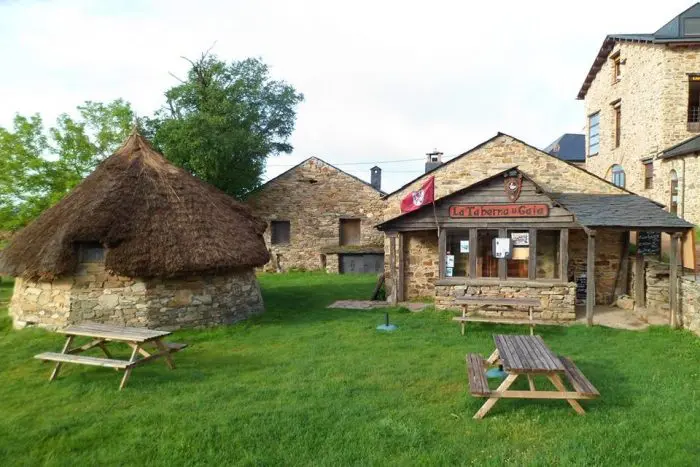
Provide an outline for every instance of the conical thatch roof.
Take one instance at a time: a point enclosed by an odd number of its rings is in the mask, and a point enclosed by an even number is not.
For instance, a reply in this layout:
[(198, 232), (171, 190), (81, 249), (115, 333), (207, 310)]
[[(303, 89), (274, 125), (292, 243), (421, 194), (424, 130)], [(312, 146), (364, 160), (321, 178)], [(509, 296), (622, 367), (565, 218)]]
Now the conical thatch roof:
[(267, 225), (252, 214), (248, 207), (170, 163), (135, 131), (117, 152), (105, 160), (67, 196), (18, 233), (0, 255), (0, 273), (32, 279), (47, 279), (59, 275), (72, 273), (77, 263), (77, 244), (81, 242), (98, 242), (108, 248), (105, 260), (106, 268), (120, 275), (134, 277), (170, 277), (190, 273), (221, 272), (264, 265), (270, 259), (262, 235)]

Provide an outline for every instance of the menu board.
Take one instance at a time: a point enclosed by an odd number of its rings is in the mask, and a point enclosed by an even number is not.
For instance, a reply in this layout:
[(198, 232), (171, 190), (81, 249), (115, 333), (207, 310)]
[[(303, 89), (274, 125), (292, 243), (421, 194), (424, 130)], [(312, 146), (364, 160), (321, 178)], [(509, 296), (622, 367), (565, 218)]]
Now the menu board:
[(661, 250), (661, 233), (657, 232), (640, 232), (638, 235), (637, 244), (637, 248), (639, 253), (645, 256), (658, 255)]
[(581, 274), (583, 275), (578, 276), (575, 281), (576, 285), (576, 305), (581, 305), (585, 304), (587, 292), (587, 278), (586, 274)]

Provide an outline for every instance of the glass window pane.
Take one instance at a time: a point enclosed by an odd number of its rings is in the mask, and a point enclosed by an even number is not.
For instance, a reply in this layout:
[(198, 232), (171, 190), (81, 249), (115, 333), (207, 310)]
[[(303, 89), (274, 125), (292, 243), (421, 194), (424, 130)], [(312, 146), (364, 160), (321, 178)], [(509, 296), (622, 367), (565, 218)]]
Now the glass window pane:
[(467, 277), (469, 268), (469, 251), (470, 249), (468, 232), (461, 233), (449, 234), (447, 236), (445, 270), (445, 277)]
[(528, 231), (509, 231), (508, 234), (511, 239), (512, 249), (512, 253), (511, 257), (507, 262), (507, 277), (512, 278), (528, 278), (529, 256), (529, 245), (530, 243)]
[(686, 18), (684, 22), (685, 30), (685, 35), (700, 35), (700, 18)]
[(477, 277), (498, 277), (498, 259), (493, 257), (492, 245), (493, 239), (498, 238), (498, 230), (479, 230), (477, 233)]
[(559, 266), (560, 260), (560, 231), (556, 230), (538, 230), (537, 235), (536, 255), (537, 259), (536, 268), (537, 271), (536, 275), (537, 279), (560, 279), (560, 270)]

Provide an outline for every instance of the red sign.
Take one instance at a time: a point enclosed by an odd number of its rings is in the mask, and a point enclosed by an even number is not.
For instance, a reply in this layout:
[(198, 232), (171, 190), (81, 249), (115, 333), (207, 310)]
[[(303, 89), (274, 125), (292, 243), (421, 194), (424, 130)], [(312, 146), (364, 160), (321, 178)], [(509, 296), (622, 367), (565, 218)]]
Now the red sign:
[(453, 218), (495, 218), (530, 217), (547, 217), (549, 214), (549, 206), (546, 204), (491, 204), (489, 205), (454, 205), (450, 206), (449, 215)]

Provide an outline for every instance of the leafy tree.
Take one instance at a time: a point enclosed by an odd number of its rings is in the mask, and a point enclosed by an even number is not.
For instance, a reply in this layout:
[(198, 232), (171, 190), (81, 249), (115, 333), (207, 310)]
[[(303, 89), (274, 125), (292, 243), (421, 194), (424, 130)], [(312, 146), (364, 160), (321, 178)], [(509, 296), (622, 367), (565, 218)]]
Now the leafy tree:
[(39, 114), (28, 117), (16, 115), (11, 129), (0, 128), (0, 230), (15, 230), (25, 225), (44, 210), (57, 202), (85, 177), (102, 160), (113, 153), (127, 136), (135, 117), (129, 103), (119, 99), (107, 104), (88, 101), (77, 107), (78, 118), (63, 114), (59, 116), (55, 126), (46, 130)]
[(287, 141), (294, 128), (296, 116), (295, 109), (304, 97), (286, 82), (271, 79), (268, 68), (260, 59), (248, 59), (226, 63), (206, 52), (198, 61), (190, 61), (191, 67), (186, 78), (166, 92), (166, 105), (150, 120), (146, 120), (146, 128), (155, 144), (170, 160), (231, 195), (240, 198), (259, 185), (267, 157), (281, 153), (289, 153), (293, 148)]

